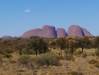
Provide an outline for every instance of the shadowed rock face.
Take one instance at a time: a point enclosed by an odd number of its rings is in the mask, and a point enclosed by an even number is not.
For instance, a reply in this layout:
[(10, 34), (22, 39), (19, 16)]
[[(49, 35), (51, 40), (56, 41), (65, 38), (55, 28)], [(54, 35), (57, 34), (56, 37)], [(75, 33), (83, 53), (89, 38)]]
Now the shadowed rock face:
[(59, 38), (68, 36), (67, 35), (67, 34), (64, 28), (58, 28), (57, 31), (57, 37)]
[(83, 31), (81, 27), (76, 25), (73, 25), (69, 27), (68, 31), (68, 35), (71, 36), (80, 36), (80, 37), (84, 36), (84, 35)]
[(88, 29), (83, 28), (84, 37), (85, 36), (92, 36), (92, 34), (88, 31), (86, 30)]
[(63, 28), (59, 28), (56, 30), (54, 26), (45, 25), (45, 27), (44, 25), (41, 29), (37, 28), (39, 29), (33, 29), (26, 32), (21, 36), (24, 38), (29, 38), (33, 36), (43, 37), (48, 38), (59, 38), (69, 36), (77, 36), (81, 37), (86, 36), (92, 36), (90, 32), (89, 32), (85, 29), (80, 27), (80, 26), (75, 25), (71, 25), (68, 29), (68, 34)]
[(56, 38), (57, 37), (57, 33), (56, 30), (54, 26), (50, 26), (46, 25), (42, 28), (43, 32), (43, 35), (42, 33), (43, 37), (52, 38)]

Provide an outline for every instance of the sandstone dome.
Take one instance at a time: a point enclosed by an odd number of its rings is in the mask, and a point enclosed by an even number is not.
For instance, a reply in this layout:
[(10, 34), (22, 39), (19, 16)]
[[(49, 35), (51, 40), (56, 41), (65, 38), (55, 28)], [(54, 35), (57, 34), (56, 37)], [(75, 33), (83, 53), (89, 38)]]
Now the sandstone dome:
[(34, 36), (48, 38), (59, 38), (69, 36), (75, 36), (79, 37), (88, 36), (92, 36), (92, 35), (87, 29), (83, 28), (78, 25), (72, 25), (68, 28), (68, 32), (66, 32), (64, 28), (57, 28), (57, 31), (56, 28), (54, 26), (46, 25), (45, 25), (41, 28), (32, 29), (30, 30), (25, 32), (21, 37), (24, 38), (29, 38)]
[(30, 30), (25, 32), (22, 36), (24, 38), (29, 38), (35, 36), (39, 37), (52, 38), (56, 38), (57, 36), (57, 34), (54, 26), (46, 25), (44, 25), (41, 29), (39, 28)]
[(64, 28), (58, 28), (57, 31), (57, 37), (59, 38), (68, 36), (67, 35), (67, 34)]
[(57, 33), (55, 27), (53, 26), (48, 25), (44, 25), (42, 29), (43, 30), (43, 34), (41, 34), (45, 37), (50, 38), (56, 38), (57, 37)]
[(84, 33), (81, 27), (77, 25), (71, 25), (68, 29), (68, 35), (71, 36), (77, 36), (81, 37), (84, 36)]

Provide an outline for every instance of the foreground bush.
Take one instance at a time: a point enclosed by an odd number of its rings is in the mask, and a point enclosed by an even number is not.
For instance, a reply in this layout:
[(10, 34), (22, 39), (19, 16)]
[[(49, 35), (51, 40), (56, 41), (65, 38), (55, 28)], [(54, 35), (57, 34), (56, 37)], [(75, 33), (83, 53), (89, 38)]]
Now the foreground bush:
[(0, 48), (0, 54), (3, 54), (10, 53), (8, 54), (12, 53), (14, 53), (12, 52), (14, 51), (9, 48)]
[(83, 52), (82, 55), (83, 58), (86, 58), (87, 57), (87, 53), (85, 52)]
[(65, 59), (70, 61), (71, 60), (75, 61), (73, 60), (75, 60), (73, 54), (72, 55), (69, 51), (68, 53), (68, 50), (65, 50)]
[(96, 49), (95, 53), (97, 57), (98, 55), (99, 57), (99, 49)]
[(1, 54), (0, 56), (0, 66), (2, 64), (3, 60), (3, 56)]
[(89, 61), (89, 64), (97, 64), (95, 63), (99, 62), (94, 59), (93, 59)]
[(82, 52), (81, 50), (76, 50), (78, 51), (75, 51), (74, 55), (79, 56), (81, 56)]
[(24, 49), (26, 48), (22, 49), (20, 52), (20, 55), (25, 55), (23, 54), (27, 55), (30, 55), (35, 54), (35, 51), (34, 51), (30, 49)]
[(52, 65), (57, 66), (59, 65), (59, 61), (57, 56), (51, 53), (45, 53), (47, 54), (43, 54), (39, 56), (39, 57), (34, 60), (37, 65), (42, 66), (46, 65), (47, 66), (54, 66)]
[(95, 67), (99, 68), (99, 63), (98, 61), (95, 65)]
[(12, 52), (14, 51), (9, 48), (3, 48), (5, 49), (0, 48), (0, 54), (4, 56), (6, 58), (11, 58), (12, 57), (11, 53), (14, 53)]
[(83, 75), (83, 73), (82, 72), (73, 71), (68, 73), (70, 74), (68, 75)]
[(20, 58), (18, 59), (18, 63), (20, 67), (21, 66), (29, 68), (33, 68), (33, 64), (32, 59), (29, 55), (24, 55), (20, 56)]

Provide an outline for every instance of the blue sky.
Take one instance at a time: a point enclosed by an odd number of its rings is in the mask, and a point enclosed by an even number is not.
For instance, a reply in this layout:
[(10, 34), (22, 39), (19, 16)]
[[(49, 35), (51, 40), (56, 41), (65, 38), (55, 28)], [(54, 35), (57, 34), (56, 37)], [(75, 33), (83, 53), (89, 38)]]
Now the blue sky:
[(99, 35), (99, 0), (0, 0), (0, 36), (8, 35), (15, 36), (19, 36), (23, 34), (23, 32), (27, 31), (27, 30), (39, 27), (43, 27), (42, 26), (47, 24), (49, 25), (53, 25), (57, 27), (64, 27), (66, 30), (70, 25), (75, 24), (80, 25), (80, 26), (85, 28), (89, 30), (92, 34), (97, 35)]

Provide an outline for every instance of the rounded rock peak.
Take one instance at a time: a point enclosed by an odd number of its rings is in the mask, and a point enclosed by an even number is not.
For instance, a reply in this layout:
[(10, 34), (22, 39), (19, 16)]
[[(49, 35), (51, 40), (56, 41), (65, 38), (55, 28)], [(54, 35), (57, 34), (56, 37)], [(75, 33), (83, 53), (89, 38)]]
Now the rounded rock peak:
[(63, 28), (57, 28), (57, 30), (60, 30), (65, 31), (65, 29)]
[(49, 25), (44, 25), (42, 28), (44, 29), (55, 28), (55, 26)]
[(67, 34), (64, 28), (57, 28), (57, 37), (59, 38), (68, 36), (67, 35)]
[(68, 28), (81, 28), (80, 25), (72, 25)]
[(55, 27), (50, 25), (44, 25), (42, 28), (42, 29), (44, 32), (43, 36), (44, 34), (44, 37), (55, 38), (57, 37), (57, 35)]
[(68, 29), (68, 35), (73, 36), (80, 36), (80, 37), (84, 36), (84, 34), (82, 28), (78, 25), (71, 25)]

